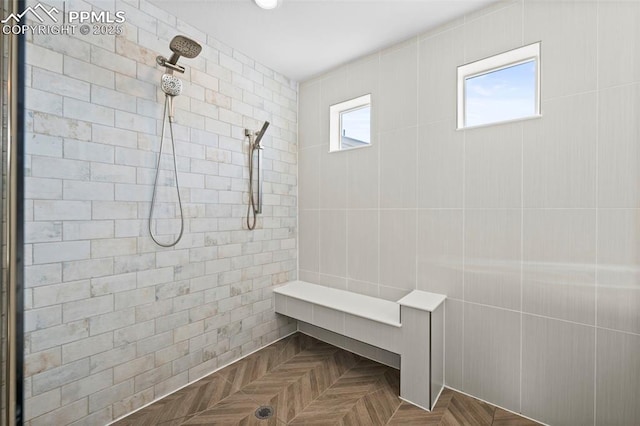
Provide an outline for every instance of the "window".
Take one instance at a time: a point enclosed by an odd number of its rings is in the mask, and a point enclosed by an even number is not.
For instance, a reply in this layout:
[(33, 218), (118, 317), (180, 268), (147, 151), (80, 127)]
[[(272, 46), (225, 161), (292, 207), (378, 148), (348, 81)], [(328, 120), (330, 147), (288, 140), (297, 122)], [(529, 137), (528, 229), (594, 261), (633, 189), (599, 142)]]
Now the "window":
[(368, 146), (371, 144), (371, 95), (368, 94), (363, 96), (330, 106), (330, 152), (338, 151)]
[(458, 108), (457, 125), (459, 129), (540, 116), (540, 86), (539, 82), (540, 58), (540, 43), (536, 43), (458, 67)]

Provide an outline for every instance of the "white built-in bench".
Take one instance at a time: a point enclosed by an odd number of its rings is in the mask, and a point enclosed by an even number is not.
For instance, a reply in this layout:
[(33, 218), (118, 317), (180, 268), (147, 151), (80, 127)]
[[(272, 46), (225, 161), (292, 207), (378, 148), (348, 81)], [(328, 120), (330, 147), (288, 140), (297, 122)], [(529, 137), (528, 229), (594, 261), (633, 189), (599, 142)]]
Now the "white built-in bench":
[(274, 289), (276, 312), (290, 317), (302, 322), (305, 326), (310, 325), (362, 342), (400, 356), (401, 386), (401, 398), (428, 410), (432, 408), (443, 386), (444, 301), (447, 296), (415, 290), (396, 302), (300, 281), (294, 281)]

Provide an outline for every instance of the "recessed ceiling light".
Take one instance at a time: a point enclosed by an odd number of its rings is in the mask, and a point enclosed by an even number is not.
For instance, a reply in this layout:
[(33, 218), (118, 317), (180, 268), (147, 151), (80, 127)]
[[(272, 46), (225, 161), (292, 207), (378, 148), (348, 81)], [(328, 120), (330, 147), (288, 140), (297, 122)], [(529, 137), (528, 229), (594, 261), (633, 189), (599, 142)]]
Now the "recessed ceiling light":
[(279, 3), (279, 0), (254, 0), (257, 5), (263, 9), (269, 10), (277, 7)]

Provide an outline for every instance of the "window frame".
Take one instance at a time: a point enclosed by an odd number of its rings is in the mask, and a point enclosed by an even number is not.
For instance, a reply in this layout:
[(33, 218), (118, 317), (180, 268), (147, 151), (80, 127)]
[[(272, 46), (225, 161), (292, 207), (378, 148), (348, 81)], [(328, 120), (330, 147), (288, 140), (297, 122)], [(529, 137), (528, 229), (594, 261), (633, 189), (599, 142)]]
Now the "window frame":
[(342, 114), (362, 108), (367, 107), (372, 108), (371, 95), (370, 93), (351, 99), (330, 106), (330, 124), (329, 151), (330, 153), (370, 147), (372, 145), (371, 140), (371, 114), (369, 125), (370, 138), (370, 143), (360, 146), (343, 148), (341, 140), (342, 118)]
[[(457, 129), (460, 130), (493, 125), (541, 117), (540, 103), (541, 83), (541, 42), (537, 42), (525, 46), (514, 49), (473, 62), (466, 64), (457, 67)], [(509, 68), (532, 61), (534, 59), (536, 68), (535, 89), (535, 110), (532, 115), (469, 126), (465, 124), (466, 114), (466, 80), (472, 78)]]

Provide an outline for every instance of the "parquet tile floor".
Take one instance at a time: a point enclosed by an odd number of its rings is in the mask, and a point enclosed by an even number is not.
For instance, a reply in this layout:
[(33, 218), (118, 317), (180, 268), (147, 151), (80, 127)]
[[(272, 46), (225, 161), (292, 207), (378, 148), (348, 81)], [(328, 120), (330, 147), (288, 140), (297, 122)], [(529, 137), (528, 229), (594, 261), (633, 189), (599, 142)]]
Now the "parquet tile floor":
[[(471, 425), (530, 426), (536, 423), (478, 400), (448, 389), (443, 391), (434, 410), (429, 413), (399, 399), (399, 371), (333, 346), (300, 333), (296, 333), (218, 371), (114, 423), (118, 426), (244, 425), (268, 426), (299, 425)], [(274, 414), (270, 419), (260, 420), (253, 414), (262, 404), (274, 407)]]

